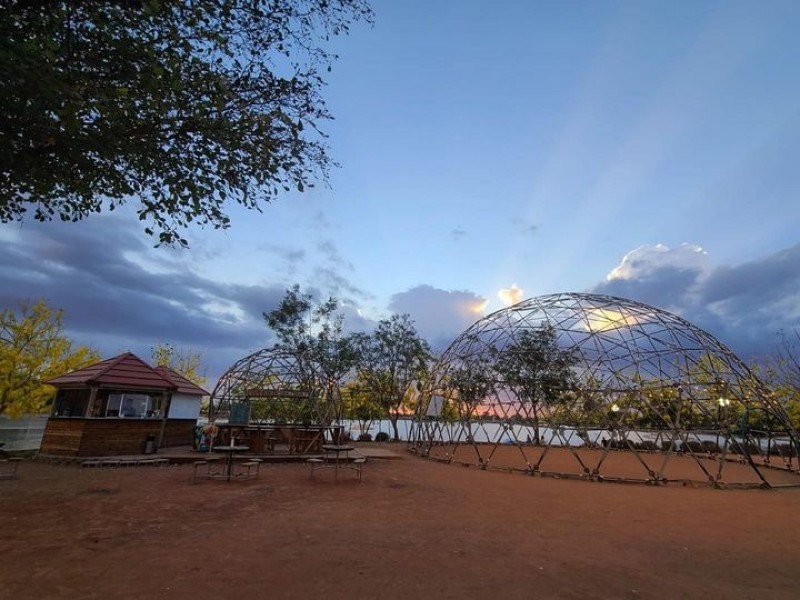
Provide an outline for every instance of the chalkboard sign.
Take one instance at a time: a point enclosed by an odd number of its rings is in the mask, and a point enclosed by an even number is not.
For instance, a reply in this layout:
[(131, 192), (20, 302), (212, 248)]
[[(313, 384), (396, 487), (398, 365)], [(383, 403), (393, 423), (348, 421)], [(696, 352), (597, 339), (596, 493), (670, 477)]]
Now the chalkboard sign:
[(232, 403), (230, 407), (230, 412), (228, 420), (230, 424), (241, 425), (247, 425), (249, 422), (250, 410), (250, 406), (248, 402), (240, 402), (236, 403)]

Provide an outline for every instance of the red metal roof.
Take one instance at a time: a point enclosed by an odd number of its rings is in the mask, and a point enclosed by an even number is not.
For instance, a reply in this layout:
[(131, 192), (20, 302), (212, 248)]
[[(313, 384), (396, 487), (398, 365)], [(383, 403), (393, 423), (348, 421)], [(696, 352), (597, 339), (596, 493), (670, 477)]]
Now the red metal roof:
[(209, 392), (195, 384), (172, 369), (162, 366), (157, 366), (154, 370), (164, 377), (171, 381), (176, 387), (176, 392), (191, 395), (198, 395), (202, 396), (211, 394)]
[(129, 352), (94, 364), (82, 369), (70, 372), (50, 380), (45, 383), (60, 387), (84, 385), (93, 385), (126, 389), (175, 390), (179, 386), (133, 354)]

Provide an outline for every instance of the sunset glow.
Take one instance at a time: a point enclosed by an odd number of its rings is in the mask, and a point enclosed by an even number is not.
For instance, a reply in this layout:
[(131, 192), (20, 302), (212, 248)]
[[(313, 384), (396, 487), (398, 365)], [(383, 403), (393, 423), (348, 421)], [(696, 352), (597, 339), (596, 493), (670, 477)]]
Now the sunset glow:
[(480, 314), (484, 314), (486, 308), (488, 304), (488, 300), (482, 300), (484, 301), (475, 302), (469, 305), (468, 309), (471, 313)]
[(633, 326), (639, 322), (637, 316), (620, 311), (607, 309), (594, 309), (587, 312), (586, 329), (591, 332), (603, 332), (625, 327)]
[(511, 306), (519, 302), (523, 299), (523, 290), (514, 283), (508, 288), (503, 288), (498, 291), (497, 296), (503, 303), (506, 306)]

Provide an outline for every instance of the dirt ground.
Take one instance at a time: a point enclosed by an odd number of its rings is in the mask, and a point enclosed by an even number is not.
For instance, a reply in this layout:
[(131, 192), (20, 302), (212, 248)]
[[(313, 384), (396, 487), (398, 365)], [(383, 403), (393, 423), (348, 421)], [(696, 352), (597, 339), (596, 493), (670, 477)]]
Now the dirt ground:
[(265, 464), (257, 481), (191, 481), (192, 465), (95, 470), (24, 462), (16, 480), (0, 481), (1, 518), (0, 597), (11, 599), (183, 599), (496, 598), (513, 599), (658, 598), (795, 599), (800, 597), (800, 489), (742, 490), (593, 483), (505, 474), (431, 462), (408, 455), (399, 446), (400, 459), (368, 461), (361, 484), (348, 471), (334, 484), (329, 470), (317, 472), (312, 480), (305, 464)]

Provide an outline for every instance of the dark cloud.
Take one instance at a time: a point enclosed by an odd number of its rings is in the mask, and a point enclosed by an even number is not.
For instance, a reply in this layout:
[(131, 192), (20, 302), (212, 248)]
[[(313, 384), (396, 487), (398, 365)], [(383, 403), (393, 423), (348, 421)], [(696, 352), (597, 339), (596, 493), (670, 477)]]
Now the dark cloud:
[(412, 317), (421, 336), (428, 340), (434, 350), (439, 351), (443, 350), (462, 332), (482, 316), (482, 310), (487, 300), (469, 291), (449, 291), (435, 288), (428, 285), (420, 285), (404, 292), (395, 294), (391, 297), (389, 309), (398, 314), (408, 313)]
[(331, 264), (337, 267), (344, 267), (350, 271), (354, 270), (353, 264), (342, 256), (334, 241), (330, 239), (326, 239), (321, 241), (317, 244), (317, 248), (322, 258), (326, 260)]
[(342, 300), (351, 300), (368, 299), (370, 295), (350, 282), (348, 278), (344, 276), (335, 269), (330, 267), (317, 267), (314, 271), (314, 279), (326, 288), (336, 298)]
[[(676, 313), (710, 333), (746, 360), (759, 357), (775, 351), (778, 331), (800, 326), (800, 244), (769, 256), (738, 265), (713, 268), (703, 267), (681, 249), (670, 250), (663, 247), (650, 247), (649, 251), (639, 251), (635, 260), (629, 261), (627, 269), (623, 269), (624, 276), (613, 277), (615, 273), (619, 275), (624, 263), (612, 272), (612, 278), (594, 287), (592, 291), (633, 299)], [(681, 256), (685, 259), (685, 268), (680, 268)]]
[(307, 258), (307, 254), (306, 250), (298, 248), (287, 248), (273, 244), (262, 244), (259, 248), (277, 256), (284, 265), (285, 272), (290, 275), (295, 275), (298, 271), (298, 269)]
[(689, 303), (689, 297), (702, 272), (696, 269), (683, 269), (672, 266), (664, 266), (658, 268), (655, 272), (629, 279), (611, 279), (596, 286), (593, 291), (599, 293), (633, 299), (668, 310), (678, 310)]
[(152, 346), (159, 340), (203, 352), (212, 377), (217, 376), (235, 360), (271, 342), (271, 336), (260, 314), (276, 307), (285, 291), (283, 286), (256, 286), (221, 284), (189, 269), (183, 254), (167, 250), (154, 253), (147, 244), (148, 240), (132, 227), (128, 221), (115, 216), (99, 216), (88, 222), (32, 224), (17, 231), (10, 227), (3, 230), (0, 239), (0, 305), (9, 307), (40, 298), (46, 298), (52, 306), (64, 310), (67, 333), (78, 342), (96, 347), (105, 357), (123, 350), (132, 350), (147, 360)]
[[(286, 285), (251, 285), (224, 283), (192, 268), (189, 263), (204, 251), (194, 243), (190, 251), (167, 248), (152, 249), (150, 242), (137, 228), (138, 222), (118, 215), (103, 215), (78, 223), (27, 223), (22, 227), (6, 225), (0, 231), (0, 307), (13, 307), (45, 297), (54, 308), (64, 309), (66, 333), (77, 343), (95, 347), (105, 358), (129, 350), (149, 361), (152, 347), (159, 341), (202, 352), (212, 387), (220, 375), (237, 360), (275, 341), (261, 314), (277, 308), (286, 291)], [(333, 267), (321, 267), (314, 271), (315, 286), (304, 286), (302, 290), (318, 300), (332, 294), (341, 300), (347, 331), (370, 331), (375, 324), (357, 311), (358, 301), (372, 297), (351, 283)], [(306, 260), (306, 251), (273, 247), (263, 249), (291, 267)], [(332, 243), (320, 246), (333, 261), (339, 255)]]
[[(710, 274), (704, 287), (702, 300), (709, 303), (725, 301), (738, 308), (749, 309), (757, 305), (771, 305), (800, 294), (800, 244), (762, 259), (733, 267), (720, 267)], [(800, 306), (796, 305), (795, 317), (800, 313)]]

